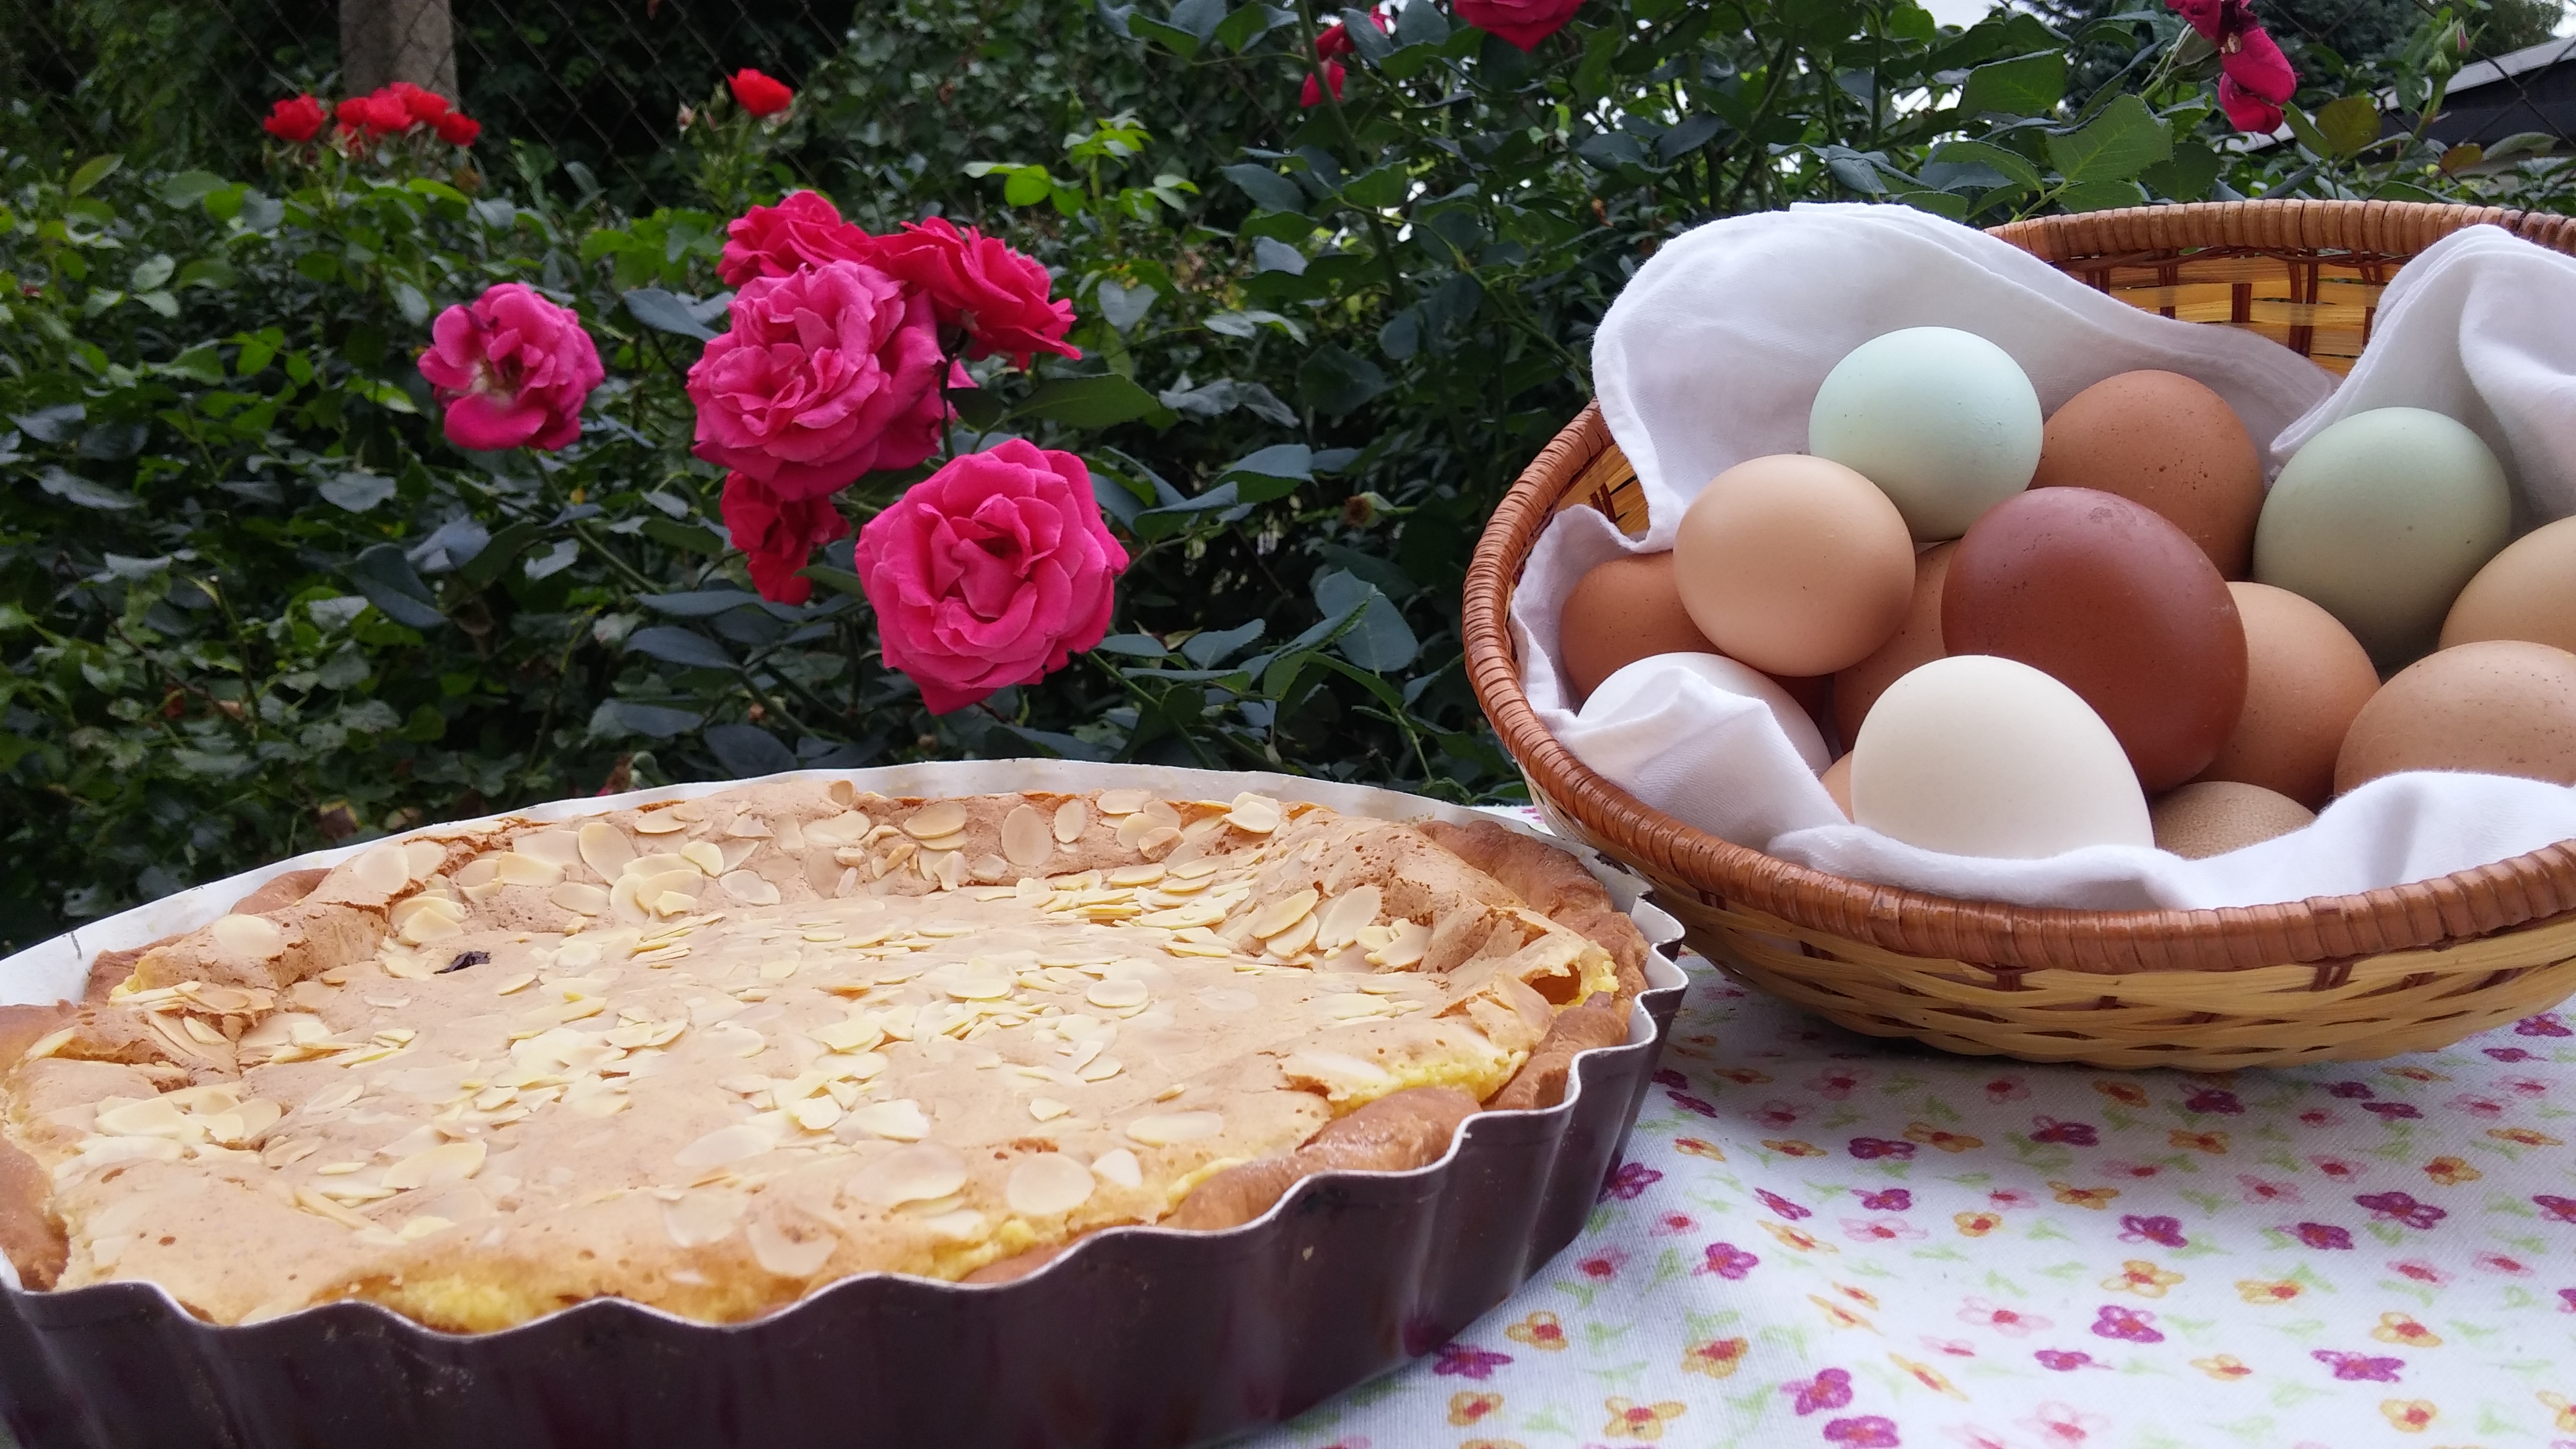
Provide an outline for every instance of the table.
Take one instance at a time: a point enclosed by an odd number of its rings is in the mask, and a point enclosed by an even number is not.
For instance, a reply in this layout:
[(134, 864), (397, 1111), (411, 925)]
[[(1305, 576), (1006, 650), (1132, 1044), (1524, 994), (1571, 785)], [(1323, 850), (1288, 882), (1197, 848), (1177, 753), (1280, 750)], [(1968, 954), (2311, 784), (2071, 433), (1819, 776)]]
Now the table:
[(1732, 983), (1693, 958), (1691, 983), (1645, 1112), (1583, 1235), (1517, 1294), (1430, 1357), (1243, 1444), (1261, 1449), (1552, 1449), (1556, 1446), (1814, 1446), (1818, 1449), (2339, 1449), (2367, 1445), (2576, 1448), (2576, 1013), (2539, 1015), (2443, 1051), (2378, 1062), (2220, 1075), (2095, 1070), (1958, 1057), (1845, 1032)]

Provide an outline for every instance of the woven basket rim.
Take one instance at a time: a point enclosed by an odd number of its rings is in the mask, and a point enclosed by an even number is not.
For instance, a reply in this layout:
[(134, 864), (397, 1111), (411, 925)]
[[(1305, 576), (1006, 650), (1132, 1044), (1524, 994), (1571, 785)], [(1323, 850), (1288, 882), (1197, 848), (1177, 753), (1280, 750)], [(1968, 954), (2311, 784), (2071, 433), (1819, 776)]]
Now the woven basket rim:
[[(1684, 882), (1704, 896), (1901, 953), (2016, 970), (2067, 969), (2106, 973), (2212, 970), (2344, 961), (2493, 934), (2576, 912), (2576, 839), (2447, 876), (2354, 894), (2244, 907), (2090, 911), (1964, 900), (1832, 875), (1719, 839), (1655, 809), (1587, 767), (1544, 727), (1522, 689), (1509, 615), (1518, 576), (1567, 487), (1612, 441), (1596, 400), (1583, 410), (1529, 465), (1497, 508), (1478, 543), (1465, 584), (1461, 624), (1470, 679), (1489, 720), (1531, 785), (1610, 851), (1668, 882)], [(2045, 218), (1994, 228), (1993, 233), (2057, 264), (2178, 248), (2229, 247), (2271, 251), (2361, 252), (2402, 259), (2461, 226), (2492, 222), (2554, 249), (2576, 253), (2576, 218), (2432, 204), (2302, 201), (2207, 203)]]

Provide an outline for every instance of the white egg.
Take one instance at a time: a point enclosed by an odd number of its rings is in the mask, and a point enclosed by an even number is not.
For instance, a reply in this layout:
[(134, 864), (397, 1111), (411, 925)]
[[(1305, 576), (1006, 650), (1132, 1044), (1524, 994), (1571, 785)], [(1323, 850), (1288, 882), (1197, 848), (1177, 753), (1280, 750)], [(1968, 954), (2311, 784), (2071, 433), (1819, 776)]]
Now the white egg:
[(1849, 773), (1853, 817), (1858, 824), (1920, 848), (1952, 854), (2007, 859), (2036, 859), (2091, 845), (2154, 845), (2148, 804), (2120, 744), (2100, 717), (2068, 687), (2036, 668), (1995, 656), (1963, 655), (1931, 661), (1902, 676), (1879, 697), (1860, 728)]
[(2023, 370), (2003, 348), (1975, 334), (1950, 328), (1920, 327), (1886, 333), (1849, 352), (1828, 374), (1811, 407), (1809, 452), (1852, 468), (1878, 485), (1896, 504), (1916, 541), (1957, 539), (1987, 508), (2026, 489), (2035, 473), (2042, 449), (2044, 422), (2036, 391)]
[(1761, 700), (1811, 770), (1821, 770), (1832, 760), (1817, 724), (1785, 689), (1769, 676), (1735, 660), (1714, 653), (1680, 652), (1650, 656), (1623, 666), (1602, 682), (1583, 704), (1578, 716), (1587, 723), (1609, 720), (1631, 712), (1659, 706), (1671, 694), (1675, 675), (1696, 677), (1725, 692)]

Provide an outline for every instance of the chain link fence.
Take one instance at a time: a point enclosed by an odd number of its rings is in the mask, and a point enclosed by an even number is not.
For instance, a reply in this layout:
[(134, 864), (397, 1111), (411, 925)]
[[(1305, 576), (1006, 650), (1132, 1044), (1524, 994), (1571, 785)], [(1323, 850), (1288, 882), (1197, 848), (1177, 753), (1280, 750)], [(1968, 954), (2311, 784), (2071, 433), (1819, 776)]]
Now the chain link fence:
[(276, 100), (309, 90), (329, 102), (401, 78), (443, 91), (485, 127), (476, 150), (489, 167), (523, 143), (587, 168), (621, 204), (673, 199), (680, 171), (671, 150), (681, 107), (703, 105), (732, 71), (751, 66), (795, 86), (842, 47), (854, 17), (855, 0), (187, 0), (12, 0), (0, 8), (0, 142), (25, 149), (114, 150), (177, 157), (221, 169), (251, 162), (265, 138), (259, 124)]

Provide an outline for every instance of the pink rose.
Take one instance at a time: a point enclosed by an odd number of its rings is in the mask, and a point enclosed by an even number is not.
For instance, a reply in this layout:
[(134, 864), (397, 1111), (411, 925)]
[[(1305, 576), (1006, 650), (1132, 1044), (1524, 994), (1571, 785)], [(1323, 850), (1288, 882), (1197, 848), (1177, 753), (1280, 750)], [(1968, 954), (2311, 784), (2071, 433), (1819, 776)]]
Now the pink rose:
[(970, 226), (962, 229), (937, 216), (923, 222), (906, 224), (902, 232), (872, 239), (874, 264), (928, 294), (942, 326), (963, 327), (972, 341), (971, 357), (1011, 354), (1024, 369), (1034, 351), (1043, 350), (1078, 359), (1081, 352), (1061, 340), (1076, 320), (1071, 302), (1051, 299), (1051, 279), (1041, 263)]
[(1457, 19), (1492, 33), (1526, 52), (1565, 26), (1580, 7), (1582, 0), (1453, 0)]
[[(781, 497), (811, 497), (838, 490), (872, 469), (912, 467), (933, 452), (946, 411), (937, 385), (942, 359), (930, 302), (874, 267), (840, 260), (784, 276), (753, 278), (730, 303), (730, 330), (710, 342), (688, 375), (687, 392), (698, 410), (695, 451), (701, 458), (750, 475)], [(951, 386), (972, 386), (961, 369), (954, 369)]]
[(878, 616), (884, 660), (913, 678), (934, 714), (965, 708), (1004, 686), (1035, 682), (1102, 640), (1111, 617), (1114, 581), (1130, 561), (1104, 522), (1081, 459), (1013, 438), (986, 452), (955, 458), (863, 526), (855, 548), (855, 565)]
[(718, 274), (727, 285), (738, 287), (757, 277), (790, 275), (803, 266), (822, 266), (834, 261), (872, 261), (872, 238), (860, 228), (845, 221), (833, 204), (819, 193), (808, 190), (789, 194), (775, 207), (755, 206), (728, 224), (726, 241), (718, 265)]
[(444, 408), (445, 436), (459, 447), (486, 452), (528, 445), (548, 451), (563, 448), (580, 436), (580, 415), (590, 391), (605, 378), (595, 345), (574, 311), (554, 303), (520, 282), (490, 286), (473, 304), (447, 307), (433, 322), (433, 345), (419, 356), (418, 366)]
[(811, 581), (798, 576), (817, 546), (849, 534), (849, 521), (827, 497), (782, 498), (756, 479), (737, 471), (727, 476), (720, 506), (734, 546), (748, 555), (749, 574), (762, 597), (782, 603), (803, 604), (811, 595)]

